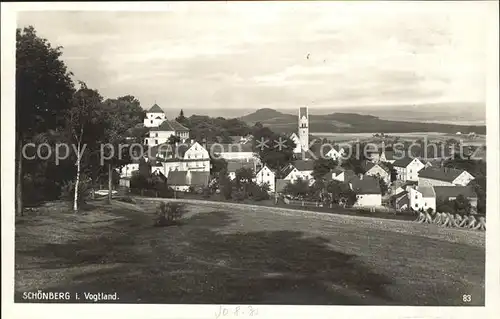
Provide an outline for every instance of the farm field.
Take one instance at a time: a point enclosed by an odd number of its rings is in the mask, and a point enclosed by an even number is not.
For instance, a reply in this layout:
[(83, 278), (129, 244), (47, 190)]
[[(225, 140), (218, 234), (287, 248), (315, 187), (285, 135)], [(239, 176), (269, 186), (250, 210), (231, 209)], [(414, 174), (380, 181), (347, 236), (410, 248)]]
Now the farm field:
[[(474, 138), (469, 138), (465, 135), (463, 136), (454, 134), (434, 132), (415, 132), (411, 133), (389, 133), (390, 139), (398, 137), (402, 140), (406, 140), (411, 141), (426, 138), (431, 141), (433, 140), (444, 141), (450, 139), (461, 140), (467, 143), (486, 143), (486, 139), (485, 135), (478, 135)], [(337, 133), (319, 132), (314, 133), (309, 133), (319, 138), (326, 138), (330, 140), (341, 142), (342, 141), (354, 141), (358, 139), (361, 141), (370, 139), (373, 139), (373, 134), (377, 133)]]
[(116, 292), (120, 303), (213, 303), (246, 304), (427, 305), (464, 305), (462, 294), (472, 295), (470, 305), (484, 305), (485, 233), (456, 229), (448, 229), (405, 221), (317, 213), (297, 210), (186, 200), (188, 212), (181, 225), (162, 228), (153, 227), (154, 212), (159, 200), (138, 200), (137, 205), (121, 203), (110, 205), (96, 203), (80, 216), (69, 212), (47, 210), (38, 215), (19, 218), (16, 224), (15, 289), (17, 302), (23, 302), (22, 293), (27, 291)]

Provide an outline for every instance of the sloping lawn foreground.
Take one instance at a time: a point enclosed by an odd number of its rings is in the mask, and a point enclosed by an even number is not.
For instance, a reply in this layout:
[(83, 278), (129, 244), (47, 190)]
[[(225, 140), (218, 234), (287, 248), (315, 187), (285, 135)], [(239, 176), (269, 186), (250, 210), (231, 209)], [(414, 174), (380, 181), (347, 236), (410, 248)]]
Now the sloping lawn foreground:
[[(46, 212), (41, 216), (28, 216), (16, 224), (16, 302), (24, 302), (23, 292), (39, 290), (76, 293), (93, 292), (117, 293), (119, 303), (202, 303), (379, 305), (484, 305), (484, 280), (485, 262), (484, 233), (442, 228), (408, 222), (343, 216), (322, 216), (298, 211), (292, 212), (264, 207), (260, 208), (214, 203), (191, 203), (182, 225), (163, 228), (153, 227), (154, 202), (145, 201), (138, 204), (144, 211), (131, 205), (117, 203), (111, 206), (98, 204), (84, 215), (76, 216), (68, 212)], [(471, 295), (471, 302), (464, 303), (462, 295)]]

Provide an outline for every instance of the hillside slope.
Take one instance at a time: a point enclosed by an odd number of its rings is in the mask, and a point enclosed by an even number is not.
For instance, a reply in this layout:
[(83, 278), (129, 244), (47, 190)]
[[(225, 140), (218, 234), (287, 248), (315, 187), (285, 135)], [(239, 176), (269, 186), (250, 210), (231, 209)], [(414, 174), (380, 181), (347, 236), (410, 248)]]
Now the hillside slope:
[[(448, 124), (396, 121), (384, 120), (372, 115), (364, 115), (353, 113), (331, 113), (333, 114), (319, 115), (310, 114), (310, 132), (328, 132), (351, 133), (367, 133), (374, 132), (397, 133), (420, 132), (432, 132), (453, 133), (460, 132), (465, 133), (474, 132), (480, 134), (486, 134), (486, 126), (471, 125), (471, 126)], [(259, 122), (266, 126), (270, 126), (275, 130), (281, 132), (290, 132), (296, 130), (298, 120), (297, 115), (288, 114), (267, 108), (257, 110), (253, 113), (238, 118), (252, 126), (257, 122)]]

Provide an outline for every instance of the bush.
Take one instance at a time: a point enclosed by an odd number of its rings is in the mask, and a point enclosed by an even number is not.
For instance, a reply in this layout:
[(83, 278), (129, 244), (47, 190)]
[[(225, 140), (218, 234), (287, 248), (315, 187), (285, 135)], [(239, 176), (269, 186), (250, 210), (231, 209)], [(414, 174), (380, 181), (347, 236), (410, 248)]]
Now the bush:
[(175, 192), (172, 188), (165, 185), (160, 186), (162, 187), (158, 187), (157, 191), (158, 193), (158, 197), (167, 198), (173, 198), (175, 194)]
[(187, 212), (184, 204), (178, 203), (169, 203), (161, 202), (157, 209), (157, 216), (155, 220), (155, 226), (159, 226), (162, 227), (166, 226), (175, 225), (183, 216)]
[[(74, 199), (75, 181), (70, 180), (63, 183), (61, 188), (61, 192), (60, 199), (69, 201), (73, 202)], [(78, 203), (80, 204), (85, 202), (88, 198), (90, 194), (91, 186), (87, 180), (83, 179), (84, 180), (80, 180), (78, 187)]]
[(210, 198), (211, 194), (212, 196), (212, 191), (210, 187), (205, 187), (204, 189), (203, 187), (202, 193), (202, 197), (205, 198)]
[(235, 200), (241, 202), (239, 201), (243, 201), (246, 197), (246, 195), (243, 191), (239, 190), (234, 193), (234, 198)]

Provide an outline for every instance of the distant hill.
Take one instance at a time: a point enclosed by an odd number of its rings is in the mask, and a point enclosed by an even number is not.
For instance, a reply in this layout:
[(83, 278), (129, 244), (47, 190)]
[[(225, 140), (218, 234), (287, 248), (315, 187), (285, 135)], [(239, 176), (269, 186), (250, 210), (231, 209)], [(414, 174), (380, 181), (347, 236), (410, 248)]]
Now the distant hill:
[[(432, 123), (400, 121), (383, 120), (378, 117), (370, 115), (363, 115), (355, 113), (334, 113), (321, 115), (310, 114), (310, 132), (327, 132), (350, 133), (369, 133), (373, 132), (396, 133), (423, 132), (432, 132), (453, 133), (460, 132), (465, 133), (474, 132), (480, 134), (486, 134), (486, 126), (472, 125), (463, 125)], [(298, 115), (284, 113), (268, 108), (263, 108), (252, 113), (238, 118), (251, 126), (258, 122), (271, 127), (276, 131), (281, 132), (291, 132), (297, 130)]]

